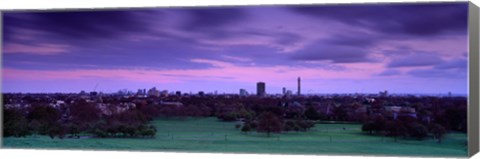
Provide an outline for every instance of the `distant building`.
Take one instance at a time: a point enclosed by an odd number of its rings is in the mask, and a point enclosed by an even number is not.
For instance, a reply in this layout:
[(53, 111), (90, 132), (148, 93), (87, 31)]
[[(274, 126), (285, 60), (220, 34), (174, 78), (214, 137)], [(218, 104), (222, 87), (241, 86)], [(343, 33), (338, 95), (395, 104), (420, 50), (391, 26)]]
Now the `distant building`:
[(400, 116), (409, 116), (415, 118), (417, 118), (417, 116), (415, 108), (410, 107), (394, 106), (384, 106), (384, 109), (387, 114), (387, 117), (395, 120)]
[(299, 76), (297, 79), (297, 95), (300, 96), (301, 94), (301, 80)]
[(129, 93), (130, 92), (126, 89), (121, 89), (123, 90), (120, 90), (116, 93), (121, 96), (128, 95)]
[(284, 86), (282, 89), (282, 94), (285, 95), (286, 93), (286, 88)]
[(202, 91), (199, 91), (198, 94), (200, 96), (204, 96), (206, 94)]
[(257, 85), (257, 96), (265, 96), (266, 94), (266, 84), (263, 82), (258, 82)]
[(290, 96), (293, 94), (292, 90), (287, 90), (285, 95)]
[(182, 96), (181, 91), (176, 91), (175, 95), (176, 93), (176, 96), (181, 96), (181, 94)]
[(147, 93), (146, 94), (146, 89), (138, 89), (137, 94), (138, 95), (146, 95)]
[(157, 87), (154, 87), (148, 90), (148, 96), (159, 97), (160, 96), (160, 92), (155, 88)]
[(168, 95), (168, 90), (164, 90), (160, 92), (160, 95), (164, 97), (167, 97)]
[(370, 104), (375, 102), (375, 98), (366, 98), (364, 102), (366, 104)]
[(242, 96), (247, 96), (248, 94), (248, 92), (244, 89), (240, 89), (239, 95)]
[(98, 92), (94, 91), (90, 92), (90, 95), (93, 96), (97, 96), (98, 94)]
[(386, 89), (385, 91), (381, 91), (379, 92), (379, 96), (385, 97), (388, 96), (388, 92)]

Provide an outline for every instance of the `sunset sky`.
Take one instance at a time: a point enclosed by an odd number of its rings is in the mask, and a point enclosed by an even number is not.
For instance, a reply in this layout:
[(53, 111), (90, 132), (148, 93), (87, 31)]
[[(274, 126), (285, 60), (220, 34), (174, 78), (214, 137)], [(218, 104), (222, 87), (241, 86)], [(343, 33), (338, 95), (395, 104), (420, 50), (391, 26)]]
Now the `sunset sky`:
[(97, 91), (115, 92), (121, 89), (133, 90), (155, 87), (161, 90), (192, 92), (200, 91), (226, 93), (238, 93), (241, 87), (254, 94), (257, 81), (265, 81), (267, 93), (280, 93), (283, 86), (295, 92), (297, 76), (302, 78), (302, 93), (375, 93), (386, 90), (392, 93), (444, 93), (467, 94), (468, 35), (467, 30), (468, 2), (451, 3), (395, 4), (269, 6), (164, 8), (108, 10), (44, 11), (31, 12), (19, 11), (3, 12), (2, 73), (2, 92), (69, 92), (92, 91), (98, 83)]

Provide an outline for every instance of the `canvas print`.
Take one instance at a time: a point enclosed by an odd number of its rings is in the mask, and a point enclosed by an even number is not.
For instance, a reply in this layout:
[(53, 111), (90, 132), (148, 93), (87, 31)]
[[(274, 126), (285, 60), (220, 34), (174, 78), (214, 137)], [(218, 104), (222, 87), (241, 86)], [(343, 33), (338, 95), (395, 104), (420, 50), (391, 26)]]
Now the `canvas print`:
[(3, 11), (2, 16), (2, 133), (3, 148), (144, 151), (277, 154), (413, 156), (467, 157), (467, 119), (468, 3), (464, 2), (439, 3), (382, 3), (327, 5), (295, 5), (176, 7), (105, 9)]

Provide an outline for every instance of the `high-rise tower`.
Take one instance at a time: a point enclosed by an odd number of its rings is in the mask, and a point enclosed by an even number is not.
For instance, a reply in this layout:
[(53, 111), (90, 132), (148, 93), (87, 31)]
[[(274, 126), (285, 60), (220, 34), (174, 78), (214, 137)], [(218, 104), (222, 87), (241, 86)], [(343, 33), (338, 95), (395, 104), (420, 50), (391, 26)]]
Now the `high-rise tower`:
[(300, 77), (298, 77), (297, 82), (297, 95), (300, 96), (301, 94), (301, 81)]
[(265, 85), (267, 85), (263, 82), (258, 82), (257, 85), (257, 95), (260, 96), (265, 96), (266, 94)]

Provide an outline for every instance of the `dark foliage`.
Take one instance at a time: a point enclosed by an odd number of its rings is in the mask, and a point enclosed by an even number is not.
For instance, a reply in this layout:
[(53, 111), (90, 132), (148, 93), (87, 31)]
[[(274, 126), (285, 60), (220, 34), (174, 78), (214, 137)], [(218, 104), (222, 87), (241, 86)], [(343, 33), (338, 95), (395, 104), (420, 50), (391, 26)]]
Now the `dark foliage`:
[(308, 119), (311, 120), (316, 120), (320, 119), (320, 116), (316, 109), (312, 106), (311, 106), (309, 107), (305, 110), (304, 116)]
[(440, 143), (441, 143), (443, 137), (447, 132), (445, 128), (439, 124), (438, 124), (435, 123), (430, 126), (430, 131), (437, 140), (439, 144)]
[(9, 136), (18, 137), (24, 137), (30, 134), (29, 130), (28, 129), (28, 122), (21, 110), (12, 108), (10, 109), (4, 109), (4, 117), (3, 132), (3, 136), (6, 137), (11, 137)]
[(283, 125), (283, 121), (277, 116), (273, 113), (269, 112), (265, 112), (261, 114), (258, 119), (258, 124), (256, 128), (258, 132), (264, 132), (268, 134), (266, 135), (270, 137), (270, 133), (277, 133), (281, 132)]

